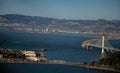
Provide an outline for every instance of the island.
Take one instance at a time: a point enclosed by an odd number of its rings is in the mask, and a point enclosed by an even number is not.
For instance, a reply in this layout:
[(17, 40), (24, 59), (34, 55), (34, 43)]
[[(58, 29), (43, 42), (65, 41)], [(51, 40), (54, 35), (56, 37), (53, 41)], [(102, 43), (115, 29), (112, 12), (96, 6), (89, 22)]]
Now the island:
[(0, 63), (31, 63), (44, 62), (48, 62), (47, 58), (45, 54), (45, 52), (42, 48), (40, 52), (38, 52), (30, 50), (17, 50), (2, 48), (0, 48)]

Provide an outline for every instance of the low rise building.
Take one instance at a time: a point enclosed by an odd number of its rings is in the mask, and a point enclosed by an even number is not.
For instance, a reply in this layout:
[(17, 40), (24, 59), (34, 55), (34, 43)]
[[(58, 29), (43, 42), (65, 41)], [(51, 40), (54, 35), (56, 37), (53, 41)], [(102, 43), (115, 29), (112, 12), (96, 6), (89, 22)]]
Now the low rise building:
[(40, 55), (38, 57), (35, 51), (23, 51), (21, 52), (25, 55), (26, 59), (30, 60), (31, 61), (48, 61), (44, 53), (45, 52), (41, 52), (39, 53)]
[(32, 57), (30, 56), (34, 57), (36, 56), (36, 55), (35, 51), (22, 51), (23, 54), (27, 57)]
[(26, 59), (33, 61), (38, 61), (40, 60), (36, 57), (26, 57)]

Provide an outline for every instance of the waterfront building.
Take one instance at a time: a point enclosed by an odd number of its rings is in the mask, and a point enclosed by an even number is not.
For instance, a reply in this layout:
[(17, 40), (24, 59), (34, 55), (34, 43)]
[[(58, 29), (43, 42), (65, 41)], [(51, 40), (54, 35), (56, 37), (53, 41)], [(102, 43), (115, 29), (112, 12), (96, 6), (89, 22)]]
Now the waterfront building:
[(36, 55), (35, 51), (22, 51), (23, 54), (27, 57), (32, 57), (30, 56), (34, 57), (36, 56)]
[(25, 56), (27, 60), (34, 61), (48, 61), (44, 53), (45, 52), (41, 52), (39, 56), (38, 57), (35, 51), (22, 51), (22, 52)]
[(33, 61), (38, 61), (38, 57), (37, 59), (35, 51), (23, 51), (21, 52), (25, 55), (26, 59)]
[(38, 61), (40, 60), (36, 57), (35, 57), (29, 56), (31, 57), (26, 57), (26, 59), (33, 61)]

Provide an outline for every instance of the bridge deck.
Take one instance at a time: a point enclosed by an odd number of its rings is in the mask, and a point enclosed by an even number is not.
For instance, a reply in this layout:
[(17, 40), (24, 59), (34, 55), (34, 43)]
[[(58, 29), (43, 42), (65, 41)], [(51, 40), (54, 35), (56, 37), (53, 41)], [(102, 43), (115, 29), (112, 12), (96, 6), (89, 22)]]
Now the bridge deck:
[[(102, 48), (102, 45), (101, 40), (97, 39), (93, 39), (91, 40), (87, 40), (82, 43), (82, 45), (83, 47), (92, 46), (100, 48)], [(115, 48), (111, 47), (106, 47), (105, 45), (104, 49), (109, 50), (116, 51), (120, 51), (120, 49)], [(99, 44), (99, 45), (98, 46), (98, 44)]]

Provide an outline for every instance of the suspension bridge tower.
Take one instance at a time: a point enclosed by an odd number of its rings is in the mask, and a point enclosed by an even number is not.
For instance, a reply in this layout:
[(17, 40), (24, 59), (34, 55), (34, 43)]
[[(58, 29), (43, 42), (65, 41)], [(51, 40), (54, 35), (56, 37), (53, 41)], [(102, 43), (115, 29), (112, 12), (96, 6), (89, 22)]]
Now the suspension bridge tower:
[(101, 53), (102, 53), (106, 52), (104, 51), (104, 47), (105, 43), (104, 44), (105, 40), (105, 36), (103, 34), (102, 39), (102, 49)]

